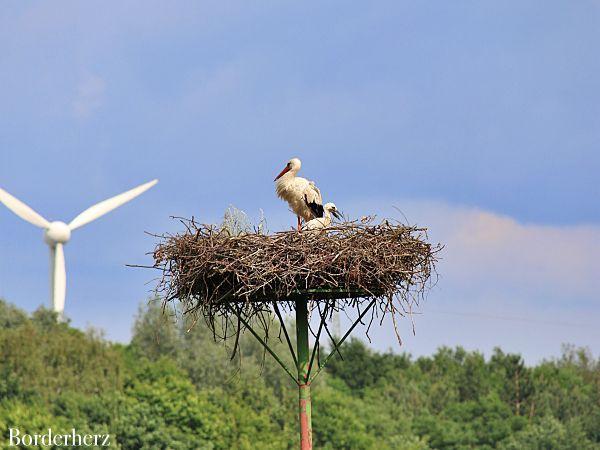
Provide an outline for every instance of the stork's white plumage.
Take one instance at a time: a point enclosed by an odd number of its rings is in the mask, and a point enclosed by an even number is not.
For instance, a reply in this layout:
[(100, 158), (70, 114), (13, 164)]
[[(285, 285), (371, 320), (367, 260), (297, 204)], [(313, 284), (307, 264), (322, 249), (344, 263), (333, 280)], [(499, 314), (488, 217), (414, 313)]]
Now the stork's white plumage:
[(322, 217), (324, 213), (323, 208), (321, 192), (313, 182), (301, 177), (296, 176), (301, 167), (301, 161), (297, 158), (293, 158), (287, 163), (285, 168), (281, 172), (275, 179), (276, 185), (276, 192), (279, 197), (287, 202), (292, 210), (298, 217), (298, 230), (301, 230), (301, 218), (307, 221), (317, 218)]
[(330, 202), (324, 205), (324, 216), (322, 217), (313, 219), (304, 224), (301, 230), (313, 231), (320, 230), (326, 228), (330, 226), (332, 222), (332, 215), (339, 219), (341, 217), (339, 214), (335, 204)]

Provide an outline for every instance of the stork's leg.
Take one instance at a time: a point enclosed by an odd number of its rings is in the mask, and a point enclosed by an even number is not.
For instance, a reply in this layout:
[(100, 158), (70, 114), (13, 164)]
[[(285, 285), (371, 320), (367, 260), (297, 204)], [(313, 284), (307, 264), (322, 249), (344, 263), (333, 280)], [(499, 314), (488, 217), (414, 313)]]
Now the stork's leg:
[(299, 233), (301, 230), (301, 220), (300, 216), (297, 216), (297, 226)]

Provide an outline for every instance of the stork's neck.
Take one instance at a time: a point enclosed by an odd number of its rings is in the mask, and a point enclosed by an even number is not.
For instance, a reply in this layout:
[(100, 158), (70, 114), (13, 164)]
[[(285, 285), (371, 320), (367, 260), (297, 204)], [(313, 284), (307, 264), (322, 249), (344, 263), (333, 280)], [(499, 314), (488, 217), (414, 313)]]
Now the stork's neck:
[(281, 186), (282, 185), (286, 185), (293, 181), (296, 176), (298, 171), (293, 169), (286, 173), (276, 180), (276, 184)]

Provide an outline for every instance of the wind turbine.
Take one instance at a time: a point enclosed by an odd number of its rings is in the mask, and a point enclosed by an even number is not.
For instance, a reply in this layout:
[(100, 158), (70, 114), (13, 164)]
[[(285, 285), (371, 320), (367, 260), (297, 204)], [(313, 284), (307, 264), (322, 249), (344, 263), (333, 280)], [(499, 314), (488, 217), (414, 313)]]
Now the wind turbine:
[(50, 248), (50, 289), (51, 305), (61, 318), (64, 310), (66, 291), (66, 272), (63, 246), (70, 240), (72, 231), (104, 215), (138, 196), (155, 185), (159, 181), (155, 179), (123, 193), (98, 203), (82, 212), (68, 224), (58, 221), (49, 222), (31, 208), (4, 190), (0, 187), (0, 202), (22, 219), (32, 224), (44, 229), (44, 239)]

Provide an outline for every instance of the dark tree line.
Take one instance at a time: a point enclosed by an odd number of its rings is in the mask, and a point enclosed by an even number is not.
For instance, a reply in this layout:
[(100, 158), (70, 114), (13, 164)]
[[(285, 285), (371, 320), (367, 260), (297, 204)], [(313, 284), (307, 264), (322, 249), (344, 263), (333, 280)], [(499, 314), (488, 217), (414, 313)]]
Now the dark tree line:
[[(65, 323), (57, 324), (53, 313), (42, 308), (30, 315), (0, 300), (0, 423), (6, 444), (9, 427), (18, 425), (22, 432), (39, 433), (50, 427), (57, 432), (75, 428), (82, 433), (109, 433), (114, 437), (112, 449), (296, 449), (296, 393), (287, 377), (250, 336), (243, 336), (240, 351), (232, 362), (227, 348), (212, 341), (212, 336), (200, 324), (188, 332), (189, 324), (164, 315), (155, 304), (140, 309), (130, 345), (109, 343), (96, 331), (81, 332)], [(561, 357), (529, 368), (520, 356), (496, 350), (488, 360), (481, 353), (441, 347), (433, 356), (414, 359), (405, 354), (375, 353), (359, 340), (351, 340), (341, 349), (345, 360), (334, 359), (314, 390), (313, 417), (316, 449), (600, 449), (600, 363), (582, 349), (566, 348)]]

